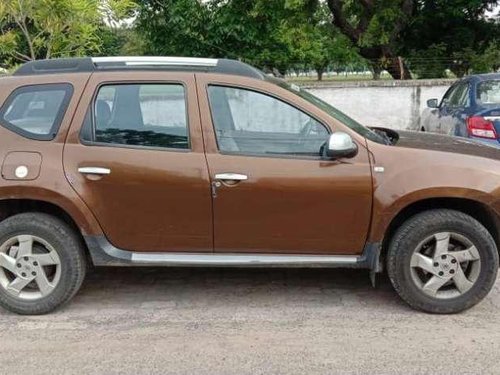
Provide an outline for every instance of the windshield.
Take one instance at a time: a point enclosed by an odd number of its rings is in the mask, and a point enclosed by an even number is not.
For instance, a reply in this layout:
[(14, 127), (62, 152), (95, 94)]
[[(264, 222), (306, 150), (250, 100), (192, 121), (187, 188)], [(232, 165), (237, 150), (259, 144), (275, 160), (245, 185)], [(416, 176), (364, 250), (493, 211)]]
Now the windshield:
[(362, 136), (372, 141), (383, 144), (388, 144), (387, 140), (382, 136), (378, 134), (374, 131), (362, 125), (339, 110), (327, 103), (310, 93), (293, 84), (290, 84), (283, 80), (271, 77), (267, 77), (270, 81), (285, 89), (292, 92), (319, 108), (351, 129)]
[(482, 82), (478, 85), (477, 92), (477, 100), (483, 104), (500, 104), (500, 80), (491, 80), (489, 81)]

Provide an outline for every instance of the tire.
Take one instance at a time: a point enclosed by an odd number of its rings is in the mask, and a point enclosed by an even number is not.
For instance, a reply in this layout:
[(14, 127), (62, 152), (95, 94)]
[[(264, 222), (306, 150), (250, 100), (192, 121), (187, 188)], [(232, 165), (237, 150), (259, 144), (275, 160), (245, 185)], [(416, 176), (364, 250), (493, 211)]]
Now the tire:
[[(0, 306), (12, 312), (24, 315), (37, 315), (49, 313), (67, 302), (77, 293), (84, 279), (86, 271), (86, 260), (83, 245), (78, 235), (65, 223), (59, 219), (50, 215), (42, 213), (22, 213), (9, 217), (0, 223), (0, 258), (0, 288)], [(13, 284), (14, 280), (20, 280), (14, 289)], [(26, 282), (30, 283), (21, 288)], [(21, 277), (20, 271), (24, 271)]]
[[(397, 230), (390, 243), (387, 256), (387, 269), (392, 284), (399, 296), (413, 308), (430, 313), (449, 314), (461, 312), (479, 303), (489, 292), (495, 283), (499, 264), (499, 254), (494, 240), (486, 228), (476, 220), (468, 215), (454, 210), (444, 209), (436, 209), (417, 214), (409, 219)], [(427, 257), (432, 260), (429, 264)]]

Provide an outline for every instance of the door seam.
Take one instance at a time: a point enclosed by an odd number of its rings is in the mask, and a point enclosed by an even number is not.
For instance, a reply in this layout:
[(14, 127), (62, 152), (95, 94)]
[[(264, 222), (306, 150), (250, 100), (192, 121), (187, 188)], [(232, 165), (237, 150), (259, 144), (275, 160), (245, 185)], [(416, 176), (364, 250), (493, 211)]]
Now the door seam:
[(202, 116), (202, 111), (200, 107), (200, 97), (199, 84), (197, 78), (197, 74), (194, 74), (194, 77), (196, 93), (198, 112), (200, 124), (202, 141), (203, 147), (203, 152), (208, 174), (209, 184), (208, 188), (209, 190), (210, 201), (211, 213), (212, 241), (212, 253), (215, 253), (215, 206), (214, 202), (215, 198), (213, 195), (212, 179), (212, 175), (207, 157), (205, 136), (204, 131), (204, 122)]

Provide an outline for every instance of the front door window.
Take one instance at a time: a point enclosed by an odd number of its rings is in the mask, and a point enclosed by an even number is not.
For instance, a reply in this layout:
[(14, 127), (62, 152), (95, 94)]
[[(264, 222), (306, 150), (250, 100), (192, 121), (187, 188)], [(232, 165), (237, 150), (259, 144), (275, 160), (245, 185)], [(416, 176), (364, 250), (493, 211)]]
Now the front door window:
[(219, 150), (224, 153), (235, 153), (239, 154), (273, 156), (273, 155), (319, 157), (322, 145), (326, 142), (329, 132), (325, 126), (307, 114), (288, 104), (274, 97), (246, 89), (211, 85), (208, 89), (213, 121), (216, 133)]

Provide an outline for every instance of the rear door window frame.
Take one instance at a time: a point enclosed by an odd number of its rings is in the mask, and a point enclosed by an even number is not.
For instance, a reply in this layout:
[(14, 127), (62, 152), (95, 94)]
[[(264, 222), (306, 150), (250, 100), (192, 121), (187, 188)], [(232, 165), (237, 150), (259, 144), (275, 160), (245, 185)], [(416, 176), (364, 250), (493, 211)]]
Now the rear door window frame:
[[(96, 87), (91, 99), (90, 106), (85, 115), (84, 120), (79, 133), (79, 142), (87, 146), (108, 147), (149, 150), (156, 151), (183, 152), (192, 152), (190, 121), (189, 115), (188, 90), (187, 82), (174, 80), (120, 80), (116, 81), (101, 81)], [(184, 93), (184, 101), (186, 121), (187, 138), (188, 148), (172, 148), (156, 146), (148, 146), (125, 144), (115, 143), (99, 142), (94, 140), (95, 134), (95, 108), (97, 97), (101, 88), (106, 86), (129, 85), (133, 84), (138, 85), (178, 85), (183, 87)], [(89, 131), (93, 140), (84, 139), (84, 134)]]

